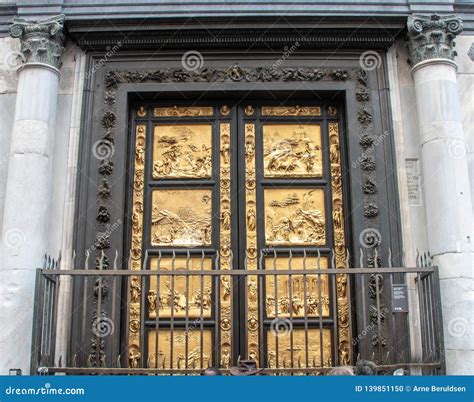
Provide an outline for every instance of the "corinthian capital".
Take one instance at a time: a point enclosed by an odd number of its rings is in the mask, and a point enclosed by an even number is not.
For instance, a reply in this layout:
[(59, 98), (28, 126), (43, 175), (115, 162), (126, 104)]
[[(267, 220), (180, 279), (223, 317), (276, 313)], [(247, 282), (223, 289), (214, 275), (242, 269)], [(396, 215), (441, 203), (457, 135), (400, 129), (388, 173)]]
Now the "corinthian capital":
[(19, 18), (15, 18), (10, 28), (10, 35), (15, 38), (20, 38), (21, 44), (21, 52), (26, 63), (43, 63), (54, 67), (60, 70), (61, 64), (61, 55), (63, 50), (64, 36), (64, 15), (60, 15), (42, 21), (32, 20), (27, 20)]
[(409, 41), (408, 46), (410, 53), (410, 61), (413, 66), (422, 61), (438, 58), (441, 58), (453, 60), (456, 55), (454, 38), (463, 30), (462, 20), (458, 17), (454, 15), (439, 16), (435, 14), (430, 16), (422, 15), (417, 15), (409, 16), (407, 24)]

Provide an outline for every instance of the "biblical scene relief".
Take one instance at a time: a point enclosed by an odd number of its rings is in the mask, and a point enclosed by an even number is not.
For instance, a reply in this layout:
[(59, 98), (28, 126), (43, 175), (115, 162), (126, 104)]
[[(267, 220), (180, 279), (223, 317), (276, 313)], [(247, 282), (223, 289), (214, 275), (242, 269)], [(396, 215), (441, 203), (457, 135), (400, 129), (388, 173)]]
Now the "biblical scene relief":
[(188, 189), (186, 190), (154, 190), (152, 195), (151, 242), (153, 246), (181, 246), (185, 247), (196, 246), (207, 246), (211, 245), (212, 237), (212, 226), (211, 222), (212, 208), (212, 190)]
[(294, 188), (286, 189), (264, 189), (264, 196), (265, 218), (265, 236), (267, 245), (325, 245), (324, 189), (304, 189)]
[[(324, 318), (329, 316), (329, 287), (327, 275), (315, 275), (314, 270), (318, 269), (317, 257), (307, 257), (305, 265), (303, 257), (293, 257), (290, 264), (289, 258), (279, 257), (275, 259), (271, 258), (267, 258), (265, 264), (267, 270), (306, 270), (313, 273), (306, 276), (300, 275), (279, 275), (277, 279), (273, 276), (266, 276), (266, 313), (267, 317), (272, 318), (276, 316), (275, 312), (278, 311), (278, 317), (290, 317), (297, 318), (306, 317), (317, 317), (321, 314)], [(320, 260), (320, 268), (327, 268), (327, 259), (323, 256)]]
[[(165, 276), (161, 275), (159, 285), (155, 276), (151, 277), (149, 290), (147, 295), (148, 303), (148, 314), (149, 318), (155, 318), (158, 310), (158, 318), (168, 318), (172, 316), (175, 318), (184, 318), (187, 316), (190, 318), (202, 317), (206, 318), (211, 316), (212, 296), (212, 281), (210, 276), (189, 275), (187, 281), (185, 275)], [(159, 264), (159, 269), (168, 271), (191, 270), (212, 270), (212, 263), (210, 258), (192, 257), (187, 262), (185, 257), (182, 258), (176, 257), (173, 265), (172, 258), (162, 258)], [(150, 270), (158, 270), (158, 258), (152, 258)]]
[(197, 124), (193, 125), (156, 125), (154, 131), (153, 166), (153, 178), (157, 179), (166, 178), (207, 178), (211, 177), (212, 169), (212, 126), (209, 124)]
[[(323, 354), (321, 360), (320, 345), (320, 329), (308, 329), (307, 334), (307, 339), (308, 345), (306, 349), (306, 338), (304, 329), (294, 329), (287, 332), (275, 332), (272, 330), (267, 331), (267, 341), (268, 345), (267, 360), (267, 367), (271, 368), (282, 367), (309, 367), (330, 366), (332, 361), (331, 356), (331, 331), (328, 329), (322, 329), (322, 336)], [(277, 353), (277, 343), (278, 345), (278, 356)]]
[(264, 124), (263, 129), (264, 153), (264, 171), (265, 177), (313, 177), (322, 175), (321, 131), (319, 125), (278, 124)]
[[(211, 330), (203, 330), (202, 335), (202, 350), (201, 347), (201, 330), (196, 330), (173, 329), (173, 337), (170, 330), (159, 330), (157, 337), (155, 330), (150, 331), (148, 337), (148, 359), (150, 368), (201, 368), (206, 368), (212, 365), (212, 337)], [(158, 340), (158, 348), (155, 347)], [(186, 343), (187, 345), (187, 357), (186, 354)]]

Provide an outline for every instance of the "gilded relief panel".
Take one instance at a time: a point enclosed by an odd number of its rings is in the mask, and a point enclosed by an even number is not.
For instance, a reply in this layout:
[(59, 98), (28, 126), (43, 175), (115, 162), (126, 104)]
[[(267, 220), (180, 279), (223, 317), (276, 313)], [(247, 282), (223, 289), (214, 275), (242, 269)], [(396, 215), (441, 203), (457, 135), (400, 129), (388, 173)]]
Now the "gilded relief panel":
[(283, 178), (300, 177), (322, 177), (322, 170), (321, 130), (320, 125), (314, 124), (263, 124), (263, 131), (264, 155), (264, 173), (265, 177)]
[[(309, 274), (305, 277), (301, 275), (281, 275), (275, 280), (275, 276), (266, 276), (266, 296), (265, 301), (267, 317), (272, 318), (276, 316), (275, 312), (278, 312), (278, 317), (291, 317), (295, 318), (314, 317), (319, 317), (321, 311), (323, 317), (329, 317), (329, 279), (327, 275), (315, 275), (314, 271), (318, 269), (318, 261), (317, 257), (306, 257), (306, 264), (303, 257), (292, 257), (290, 266), (289, 258), (285, 257), (279, 257), (275, 259), (271, 258), (267, 258), (265, 264), (266, 270), (301, 270), (306, 269), (308, 273), (313, 272), (312, 276)], [(327, 268), (327, 258), (320, 258), (320, 268)]]
[(297, 106), (262, 106), (262, 116), (321, 116), (321, 108), (318, 106), (301, 106), (295, 105)]
[[(305, 329), (294, 329), (292, 331), (275, 333), (273, 330), (268, 330), (267, 335), (268, 350), (267, 355), (267, 363), (269, 368), (277, 368), (277, 356), (278, 358), (278, 367), (305, 367), (307, 361), (309, 367), (321, 366), (320, 339), (320, 329), (308, 329), (306, 339), (305, 333)], [(330, 366), (332, 361), (331, 356), (331, 333), (330, 329), (322, 329), (323, 357), (323, 366)], [(306, 340), (307, 338), (308, 345), (306, 349)], [(278, 357), (277, 354), (277, 341), (278, 343)]]
[(209, 116), (213, 116), (213, 107), (198, 107), (176, 106), (170, 107), (155, 107), (153, 113), (154, 117), (188, 117)]
[(212, 241), (212, 224), (211, 220), (212, 212), (212, 190), (206, 189), (195, 189), (175, 190), (161, 189), (152, 191), (152, 202), (151, 242), (153, 246), (175, 246), (179, 247), (210, 246)]
[(324, 245), (326, 240), (325, 233), (325, 222), (324, 193), (323, 189), (298, 188), (284, 189), (277, 189), (273, 188), (264, 190), (265, 225), (265, 232), (266, 244), (275, 246), (282, 245), (294, 246), (299, 245), (307, 245), (311, 246), (320, 245)]
[[(186, 318), (186, 312), (189, 318), (201, 317), (206, 318), (211, 317), (212, 299), (212, 282), (211, 277), (207, 276), (202, 277), (202, 282), (200, 275), (188, 275), (188, 282), (185, 275), (175, 275), (173, 281), (172, 276), (160, 276), (160, 282), (158, 287), (157, 278), (154, 276), (150, 278), (150, 288), (147, 295), (148, 303), (148, 314), (149, 318), (156, 318), (157, 310), (159, 319), (172, 317), (172, 308), (174, 318)], [(164, 271), (195, 270), (212, 270), (212, 262), (210, 258), (192, 257), (187, 261), (185, 257), (176, 257), (173, 264), (172, 258), (162, 258), (159, 263), (159, 269)], [(158, 258), (153, 258), (150, 262), (150, 270), (158, 270)]]
[(154, 129), (153, 160), (153, 179), (174, 178), (210, 178), (212, 173), (212, 124), (198, 124), (180, 125), (156, 125)]
[[(165, 368), (206, 368), (212, 365), (212, 335), (211, 330), (203, 330), (202, 335), (202, 350), (201, 347), (201, 333), (199, 330), (191, 331), (183, 329), (175, 329), (172, 336), (170, 330), (158, 330), (158, 336), (154, 330), (150, 331), (148, 337), (148, 355), (149, 367)], [(156, 343), (158, 337), (158, 351), (156, 348)], [(186, 354), (186, 339), (187, 341), (187, 357)]]

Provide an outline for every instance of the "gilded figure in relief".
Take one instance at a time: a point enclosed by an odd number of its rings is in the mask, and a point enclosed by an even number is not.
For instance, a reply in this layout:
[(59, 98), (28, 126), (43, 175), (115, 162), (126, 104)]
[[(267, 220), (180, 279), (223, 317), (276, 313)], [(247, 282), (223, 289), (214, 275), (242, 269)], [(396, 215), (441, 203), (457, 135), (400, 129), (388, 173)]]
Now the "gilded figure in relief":
[[(268, 334), (268, 343), (267, 360), (269, 364), (269, 368), (275, 368), (277, 357), (279, 367), (300, 367), (306, 364), (306, 359), (310, 366), (321, 365), (320, 335), (319, 329), (308, 329), (308, 346), (307, 351), (308, 355), (306, 355), (305, 336), (305, 330), (293, 328), (291, 336), (289, 333), (274, 333), (270, 330)], [(322, 354), (323, 366), (329, 365), (331, 358), (331, 331), (328, 329), (323, 329), (322, 332), (323, 349)], [(278, 355), (276, 352), (276, 339), (278, 336)]]
[(264, 151), (264, 173), (266, 177), (318, 177), (322, 175), (322, 161), (321, 140), (320, 125), (274, 124), (263, 124)]
[(159, 125), (155, 126), (153, 157), (153, 177), (157, 179), (164, 178), (196, 178), (211, 177), (212, 169), (212, 125), (197, 125)]
[(325, 243), (324, 193), (322, 189), (266, 189), (264, 193), (265, 203), (265, 229), (266, 241), (268, 245), (291, 245), (302, 244), (300, 245), (312, 244), (321, 245)]
[(154, 190), (152, 197), (152, 244), (159, 246), (173, 245), (174, 246), (206, 246), (211, 245), (212, 237), (211, 221), (212, 209), (212, 201), (211, 203), (212, 190)]
[[(156, 277), (152, 276), (150, 280), (150, 289), (147, 296), (149, 303), (149, 318), (155, 318), (158, 311), (160, 318), (173, 316), (177, 318), (186, 316), (191, 317), (209, 317), (211, 313), (212, 301), (212, 283), (211, 278), (207, 276), (203, 278), (202, 289), (201, 284), (200, 277), (196, 275), (190, 275), (186, 281), (186, 275), (180, 275), (170, 276), (162, 275), (158, 286)], [(212, 266), (211, 259), (207, 258), (203, 260), (197, 257), (191, 257), (187, 262), (185, 258), (176, 258), (173, 265), (171, 258), (165, 258), (161, 259), (159, 269), (165, 271), (173, 270), (178, 271), (187, 269), (192, 270), (211, 270)], [(153, 258), (150, 263), (150, 270), (158, 270), (158, 259)]]
[[(183, 329), (174, 329), (173, 334), (173, 368), (202, 368), (207, 367), (211, 364), (212, 358), (212, 335), (210, 330), (204, 330), (202, 334), (203, 338), (203, 347), (201, 350), (201, 336), (200, 331), (186, 331)], [(164, 329), (159, 331), (158, 342), (158, 352), (156, 355), (156, 335), (155, 331), (150, 331), (148, 338), (148, 348), (149, 352), (148, 359), (150, 367), (167, 368), (171, 368), (171, 340), (172, 338), (171, 331)], [(188, 347), (186, 356), (186, 343)], [(187, 342), (183, 341), (187, 338)]]
[[(309, 272), (305, 279), (302, 275), (292, 275), (291, 278), (287, 275), (279, 275), (276, 281), (276, 290), (275, 287), (275, 278), (270, 276), (265, 278), (266, 284), (266, 315), (271, 318), (277, 315), (280, 317), (300, 317), (309, 316), (314, 317), (320, 315), (320, 310), (323, 317), (329, 316), (329, 287), (327, 275), (315, 275), (314, 272), (318, 266), (317, 257), (307, 257), (305, 265), (302, 257), (293, 257), (290, 264), (288, 257), (279, 257), (274, 260), (271, 258), (267, 258), (265, 264), (266, 269), (287, 270), (291, 269), (296, 270), (306, 269)], [(320, 262), (320, 268), (327, 268), (327, 257), (321, 257)], [(275, 296), (277, 299), (275, 304)], [(319, 302), (321, 299), (321, 306)]]

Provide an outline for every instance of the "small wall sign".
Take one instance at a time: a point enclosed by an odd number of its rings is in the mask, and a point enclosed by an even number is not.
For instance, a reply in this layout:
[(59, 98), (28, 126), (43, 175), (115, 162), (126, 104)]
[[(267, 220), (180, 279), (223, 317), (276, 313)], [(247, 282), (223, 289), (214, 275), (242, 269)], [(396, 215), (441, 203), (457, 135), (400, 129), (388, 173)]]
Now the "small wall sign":
[(407, 288), (407, 284), (392, 284), (392, 312), (408, 312), (408, 305)]

